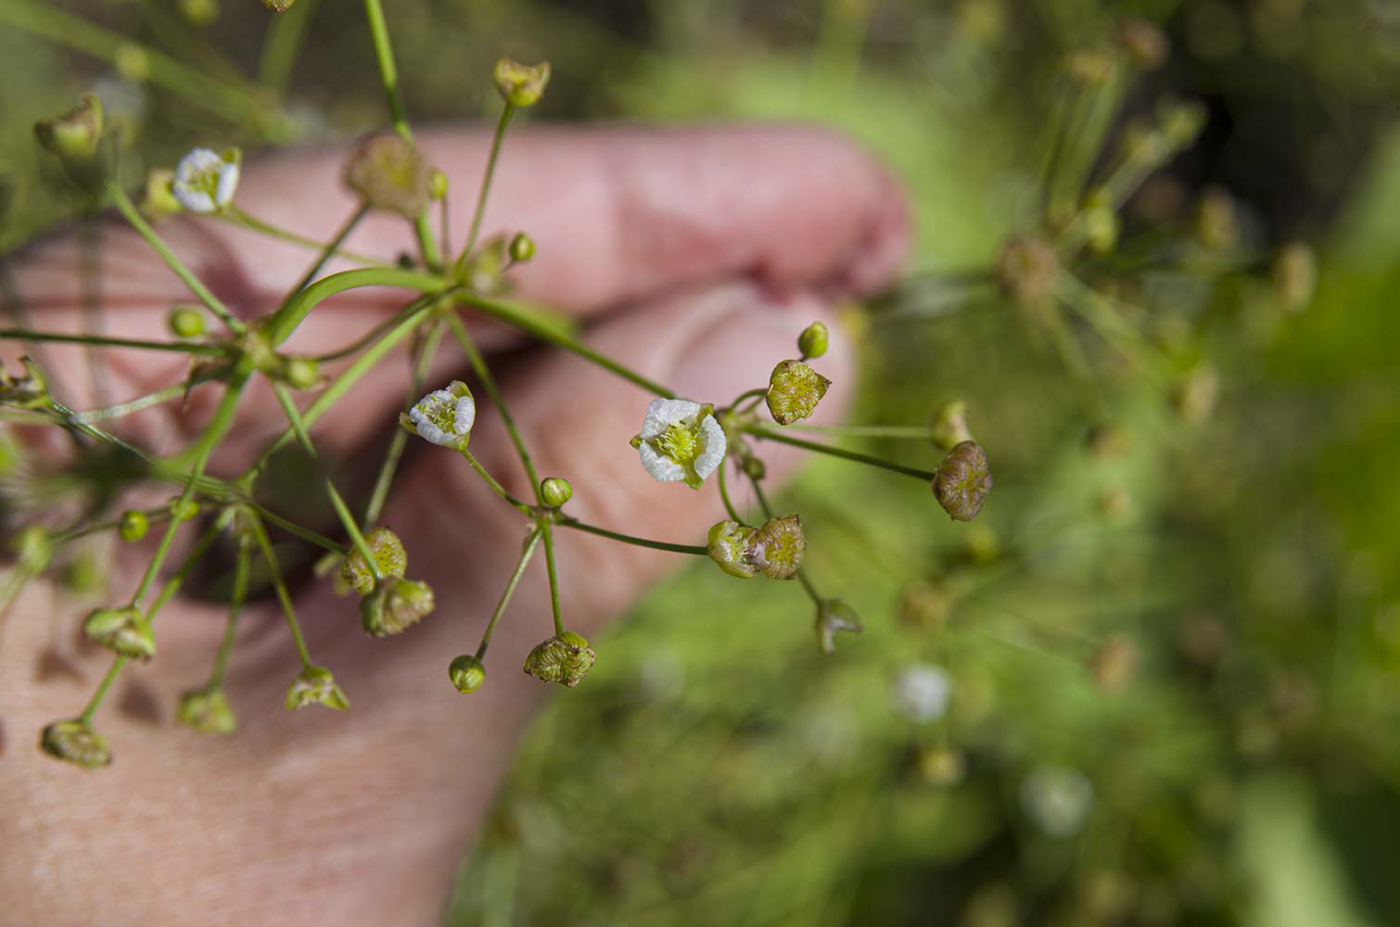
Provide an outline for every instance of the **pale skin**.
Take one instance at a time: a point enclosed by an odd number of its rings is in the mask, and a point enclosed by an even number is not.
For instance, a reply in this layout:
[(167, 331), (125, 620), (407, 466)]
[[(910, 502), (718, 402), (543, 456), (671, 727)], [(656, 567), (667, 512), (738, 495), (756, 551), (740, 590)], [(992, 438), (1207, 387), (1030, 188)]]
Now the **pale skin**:
[[(274, 601), (249, 606), (225, 685), (241, 723), (237, 737), (219, 740), (175, 726), (170, 714), (178, 693), (203, 683), (223, 625), (222, 607), (178, 598), (158, 617), (159, 658), (128, 670), (94, 720), (116, 755), (112, 767), (93, 773), (43, 757), (34, 745), (44, 723), (77, 714), (108, 664), (106, 653), (80, 643), (76, 629), (87, 603), (67, 599), (47, 582), (31, 583), (0, 626), (0, 921), (19, 924), (430, 924), (438, 921), (453, 874), (511, 760), (516, 740), (550, 689), (520, 672), (524, 653), (552, 632), (542, 557), (532, 563), (488, 655), (485, 687), (464, 697), (448, 683), (446, 664), (458, 653), (471, 652), (518, 553), (525, 526), (453, 453), (422, 445), (407, 459), (383, 519), (407, 544), (411, 575), (433, 584), (439, 611), (401, 637), (373, 642), (361, 633), (355, 606), (322, 583), (299, 586), (298, 608), (315, 661), (331, 667), (354, 704), (346, 715), (314, 707), (290, 714), (280, 705), (297, 660)], [(539, 255), (516, 273), (521, 296), (582, 317), (589, 344), (688, 397), (720, 403), (765, 380), (774, 362), (794, 355), (796, 335), (816, 318), (831, 325), (833, 347), (819, 368), (836, 382), (821, 412), (829, 420), (849, 395), (855, 371), (832, 305), (888, 283), (906, 250), (906, 223), (901, 194), (880, 167), (847, 140), (801, 127), (662, 131), (537, 129), (508, 139), (484, 228), (532, 233)], [(651, 481), (628, 446), (651, 396), (559, 350), (534, 350), (499, 368), (503, 388), (542, 474), (567, 476), (575, 489), (569, 511), (598, 525), (665, 540), (701, 544), (709, 525), (723, 516), (713, 479), (699, 492)], [(159, 230), (215, 292), (246, 317), (268, 310), (307, 266), (309, 253), (207, 220), (178, 219)], [(589, 637), (606, 661), (604, 627), (648, 585), (689, 559), (562, 531), (558, 544), (566, 626)], [(288, 155), (247, 165), (237, 203), (255, 216), (311, 236), (328, 237), (355, 207), (338, 183), (340, 152)], [(105, 227), (102, 296), (109, 334), (165, 340), (164, 314), (189, 294), (132, 233), (115, 223)], [(30, 250), (10, 267), (37, 329), (74, 331), (80, 323), (76, 238), (62, 235)], [(312, 432), (326, 454), (354, 454), (385, 434), (405, 396), (407, 365), (400, 351)], [(344, 345), (408, 299), (397, 291), (352, 292), (315, 310), (289, 345), (312, 354)], [(480, 133), (425, 134), (422, 147), (450, 178), (459, 246), (489, 140)], [(262, 385), (245, 396), (238, 424), (210, 471), (231, 475), (286, 425), (271, 391)], [(145, 411), (124, 426), (124, 435), (166, 454), (183, 446), (213, 404), (218, 387), (204, 387), (182, 414), (176, 405)], [(128, 398), (180, 379), (181, 357), (110, 351), (109, 401)], [(531, 495), (496, 413), (483, 401), (470, 447), (520, 497)], [(346, 247), (391, 258), (414, 241), (401, 219), (366, 221)], [(81, 349), (52, 347), (47, 352), (77, 406), (96, 403)], [(150, 547), (120, 549), (104, 602), (130, 595)], [(465, 369), (459, 351), (444, 349), (429, 383), (438, 387)], [(482, 326), (480, 338), (491, 349), (519, 342), (496, 326)], [(810, 605), (794, 585), (790, 621), (810, 621)], [(793, 456), (767, 452), (770, 473), (790, 471)], [(20, 351), (4, 343), (7, 364)]]

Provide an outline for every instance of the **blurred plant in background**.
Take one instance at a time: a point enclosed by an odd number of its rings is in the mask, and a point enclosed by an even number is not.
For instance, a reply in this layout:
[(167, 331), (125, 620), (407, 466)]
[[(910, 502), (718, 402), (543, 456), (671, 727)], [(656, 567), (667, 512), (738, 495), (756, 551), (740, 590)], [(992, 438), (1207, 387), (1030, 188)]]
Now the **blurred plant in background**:
[[(865, 634), (823, 658), (787, 589), (735, 583), (706, 563), (657, 592), (606, 641), (609, 659), (538, 721), (462, 879), (452, 913), (459, 923), (1385, 924), (1400, 921), (1400, 896), (1389, 877), (1400, 810), (1400, 488), (1400, 341), (1388, 307), (1400, 269), (1400, 147), (1393, 116), (1400, 75), (1400, 7), (1382, 0), (906, 2), (874, 0), (573, 3), (403, 0), (393, 10), (407, 108), (421, 119), (487, 115), (491, 89), (461, 78), (504, 53), (552, 60), (557, 78), (540, 112), (550, 118), (800, 118), (844, 128), (887, 157), (908, 184), (919, 221), (918, 265), (904, 284), (832, 336), (860, 338), (865, 379), (850, 446), (916, 462), (930, 453), (899, 430), (923, 420), (941, 437), (967, 427), (997, 460), (997, 488), (975, 525), (953, 532), (929, 518), (928, 489), (817, 460), (782, 502), (808, 516), (808, 559), (864, 619)], [(11, 80), (0, 81), (2, 249), (85, 207), (28, 146), (28, 127), (95, 85), (133, 174), (177, 158), (194, 132), (241, 145), (350, 138), (381, 122), (382, 90), (357, 63), (368, 40), (360, 19), (308, 0), (272, 21), (278, 36), (257, 59), (268, 16), (256, 3), (158, 2), (51, 5), (0, 0), (0, 44)], [(221, 77), (220, 91), (187, 81), (184, 68)], [(169, 50), (170, 60), (134, 54), (131, 39)], [(278, 93), (251, 88), (235, 74), (260, 73)]]

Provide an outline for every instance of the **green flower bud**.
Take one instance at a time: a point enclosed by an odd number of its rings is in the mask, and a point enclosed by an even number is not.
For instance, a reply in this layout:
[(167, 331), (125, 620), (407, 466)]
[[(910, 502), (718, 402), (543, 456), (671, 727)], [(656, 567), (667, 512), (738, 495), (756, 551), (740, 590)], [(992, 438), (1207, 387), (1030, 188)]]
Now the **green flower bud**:
[(1007, 240), (1002, 247), (997, 260), (996, 274), (999, 285), (1004, 293), (1023, 305), (1039, 304), (1048, 300), (1059, 271), (1059, 259), (1052, 245), (1037, 237), (1017, 235)]
[(524, 263), (530, 261), (536, 253), (536, 246), (534, 240), (523, 232), (515, 235), (509, 243), (508, 252), (512, 261), (516, 263)]
[(963, 441), (955, 446), (942, 461), (932, 482), (932, 490), (939, 503), (953, 520), (969, 521), (976, 517), (993, 482), (985, 453), (979, 445), (972, 441)]
[(281, 374), (282, 379), (291, 387), (298, 390), (310, 389), (320, 384), (319, 362), (315, 358), (303, 356), (286, 357)]
[(717, 522), (708, 532), (708, 552), (711, 559), (727, 574), (741, 578), (752, 578), (757, 574), (757, 568), (747, 560), (748, 554), (755, 530), (731, 520)]
[(290, 9), (295, 0), (262, 0), (264, 6), (271, 11), (275, 13), (283, 13)]
[(149, 621), (143, 612), (137, 607), (130, 606), (119, 609), (105, 608), (95, 609), (86, 617), (83, 627), (84, 635), (92, 641), (130, 659), (148, 661), (156, 654), (156, 644)]
[(830, 380), (818, 374), (809, 365), (799, 360), (783, 360), (772, 371), (766, 399), (769, 410), (775, 421), (782, 425), (788, 425), (811, 415), (831, 384)]
[(766, 475), (766, 466), (762, 460), (753, 456), (747, 456), (742, 461), (741, 465), (744, 473), (752, 479), (757, 480), (762, 480)]
[(1145, 19), (1133, 17), (1120, 22), (1116, 31), (1116, 41), (1132, 62), (1144, 70), (1153, 70), (1164, 64), (1170, 52), (1170, 42), (1162, 30), (1153, 23)]
[(331, 671), (322, 666), (312, 666), (304, 669), (296, 676), (289, 687), (285, 702), (285, 708), (290, 711), (305, 707), (314, 703), (339, 711), (349, 710), (350, 704), (345, 694), (335, 682)]
[(437, 168), (432, 168), (429, 173), (429, 182), (428, 186), (430, 199), (437, 201), (445, 199), (448, 193), (449, 183), (447, 176), (443, 171)]
[(496, 63), (493, 74), (494, 83), (503, 100), (515, 107), (528, 107), (538, 103), (550, 78), (550, 64), (546, 61), (534, 66), (526, 66), (504, 57)]
[(168, 168), (158, 168), (150, 171), (147, 176), (142, 211), (147, 215), (158, 219), (181, 212), (184, 207), (173, 191), (175, 176), (174, 171)]
[(567, 480), (557, 477), (548, 477), (541, 482), (540, 489), (541, 498), (544, 504), (553, 508), (558, 508), (567, 503), (572, 497), (572, 486)]
[(236, 732), (236, 717), (221, 687), (213, 686), (186, 692), (180, 697), (176, 717), (179, 723), (202, 733), (228, 736)]
[(96, 769), (108, 766), (112, 758), (105, 739), (100, 736), (86, 723), (78, 719), (53, 722), (42, 730), (40, 742), (40, 749), (50, 756), (89, 769)]
[(103, 130), (103, 109), (97, 94), (87, 93), (80, 96), (78, 104), (67, 113), (54, 119), (35, 123), (34, 130), (36, 139), (47, 150), (61, 158), (77, 161), (87, 161), (96, 154)]
[(863, 627), (858, 616), (852, 607), (840, 599), (823, 599), (818, 606), (815, 628), (820, 650), (829, 655), (835, 652), (835, 635), (840, 632), (853, 633), (862, 633)]
[(937, 411), (933, 420), (931, 437), (934, 445), (946, 451), (964, 441), (972, 441), (972, 435), (966, 423), (967, 402), (960, 400), (955, 400), (944, 404)]
[(387, 131), (368, 136), (360, 141), (353, 150), (343, 176), (344, 182), (370, 209), (397, 213), (411, 220), (417, 217), (428, 203), (431, 193), (431, 169), (416, 147), (394, 132)]
[(1283, 247), (1276, 257), (1271, 270), (1271, 277), (1275, 292), (1284, 308), (1294, 312), (1302, 311), (1312, 302), (1317, 280), (1317, 257), (1312, 248), (1301, 242), (1292, 242)]
[(169, 503), (169, 510), (173, 521), (186, 521), (195, 518), (200, 511), (198, 503), (194, 499), (177, 497)]
[[(394, 532), (386, 527), (381, 526), (373, 529), (365, 535), (365, 540), (383, 577), (402, 577), (406, 571), (407, 562), (406, 551), (401, 541)], [(362, 596), (372, 593), (376, 586), (375, 578), (367, 560), (357, 547), (353, 547), (341, 563), (340, 578), (352, 590)]]
[(806, 546), (805, 536), (801, 526), (800, 516), (796, 514), (787, 514), (772, 518), (752, 534), (745, 557), (746, 561), (767, 577), (773, 579), (791, 579), (796, 576), (802, 562)]
[(463, 694), (468, 694), (476, 691), (483, 685), (486, 673), (483, 664), (475, 655), (458, 655), (449, 665), (449, 676), (455, 688)]
[(814, 359), (823, 356), (827, 351), (829, 338), (827, 326), (819, 321), (815, 321), (802, 331), (798, 340), (798, 347), (803, 359)]
[(190, 339), (198, 337), (205, 332), (205, 322), (204, 315), (200, 310), (186, 306), (172, 308), (168, 316), (167, 323), (169, 328), (174, 335), (180, 338)]
[(424, 582), (401, 579), (392, 579), (361, 599), (362, 626), (369, 636), (379, 638), (399, 634), (431, 614), (435, 606), (435, 598), (431, 587)]
[(573, 632), (564, 632), (541, 643), (531, 650), (524, 663), (523, 669), (526, 674), (547, 683), (558, 683), (568, 687), (573, 687), (583, 680), (596, 661), (596, 655), (583, 637)]

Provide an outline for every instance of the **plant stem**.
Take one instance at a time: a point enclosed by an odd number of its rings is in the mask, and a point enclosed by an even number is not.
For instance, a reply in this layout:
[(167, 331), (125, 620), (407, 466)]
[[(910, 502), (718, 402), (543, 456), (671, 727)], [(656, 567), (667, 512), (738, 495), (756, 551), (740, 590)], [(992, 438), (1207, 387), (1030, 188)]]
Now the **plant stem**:
[[(367, 530), (378, 520), (386, 500), (409, 435), (402, 427), (395, 429), (364, 514), (363, 523)], [(429, 322), (427, 333), (419, 347), (415, 361), (409, 393), (404, 410), (406, 413), (422, 394), (427, 377), (445, 330), (440, 320)]]
[(731, 500), (728, 491), (723, 460), (718, 470), (718, 482), (721, 498), (725, 508), (731, 519), (742, 525), (746, 524), (745, 519), (741, 516)]
[(559, 587), (555, 560), (551, 524), (547, 521), (540, 520), (539, 526), (544, 542), (552, 611), (555, 632), (555, 636), (562, 636), (564, 632), (561, 614)]
[[(148, 592), (169, 551), (182, 520), (177, 517), (171, 517), (169, 523), (130, 603), (134, 607), (140, 607), (143, 599)], [(202, 473), (212, 451), (213, 443), (201, 439), (201, 451), (187, 481), (175, 506), (175, 512), (183, 509), (190, 501), (194, 493), (196, 479)]]
[(161, 258), (166, 265), (178, 276), (210, 311), (221, 320), (228, 329), (239, 336), (247, 331), (246, 327), (174, 254), (146, 221), (119, 185), (113, 181), (108, 181), (106, 187), (118, 209), (133, 227)]
[(69, 415), (68, 420), (74, 424), (87, 423), (113, 418), (119, 418), (139, 411), (143, 409), (179, 398), (185, 393), (188, 384), (179, 383), (143, 396), (118, 404)]
[(492, 489), (499, 496), (509, 504), (531, 518), (535, 518), (535, 512), (533, 508), (512, 495), (493, 477), (467, 449), (463, 448), (460, 453), (477, 473)]
[(510, 103), (506, 102), (496, 126), (491, 147), (479, 191), (467, 239), (455, 265), (456, 275), (461, 276), (478, 238), (501, 146), (507, 129), (517, 107)]
[(723, 411), (735, 410), (744, 400), (752, 398), (760, 398), (765, 397), (768, 391), (767, 387), (761, 387), (748, 390), (742, 393), (733, 400)]
[(557, 524), (562, 527), (566, 527), (636, 546), (664, 551), (701, 556), (708, 556), (707, 546), (681, 544), (651, 540), (608, 530), (570, 518), (563, 518)]
[(870, 425), (811, 425), (797, 423), (783, 427), (787, 429), (827, 434), (834, 436), (932, 440), (932, 429), (926, 426)]
[[(335, 486), (327, 470), (322, 481), (327, 497), (355, 547), (365, 559), (376, 581), (383, 579), (377, 560), (360, 530), (357, 522)], [(284, 384), (273, 382), (273, 389), (291, 425), (304, 449), (311, 459), (324, 468), (320, 461), (314, 445), (303, 423), (290, 392)]]
[(400, 91), (398, 76), (386, 23), (380, 0), (365, 0), (365, 10), (381, 78), (392, 123), (396, 131), (407, 142), (413, 143), (412, 134), (408, 125)]
[(236, 636), (236, 630), (246, 596), (248, 584), (251, 556), (251, 547), (245, 543), (240, 543), (236, 561), (229, 614), (207, 687), (214, 688), (221, 685)]
[(118, 655), (114, 658), (112, 664), (86, 705), (79, 719), (83, 724), (90, 724), (93, 717), (108, 691), (128, 661), (127, 657)]
[(492, 614), (475, 655), (478, 660), (484, 659), (493, 633), (527, 567), (542, 536), (541, 532), (537, 527), (527, 538), (520, 558)]
[(927, 481), (934, 479), (937, 473), (907, 466), (871, 456), (789, 436), (763, 425), (753, 425), (744, 430), (760, 440), (770, 440), (833, 456), (866, 464)]
[[(251, 530), (269, 568), (272, 582), (294, 640), (303, 669), (310, 669), (312, 664), (308, 649), (297, 619), (291, 598), (283, 577), (270, 541), (258, 515), (252, 512), (248, 512)], [(373, 557), (368, 562), (373, 563)]]
[(71, 334), (35, 331), (20, 329), (0, 329), (0, 339), (40, 342), (72, 343), (95, 346), (150, 350), (201, 355), (221, 355), (227, 353), (227, 348), (221, 345), (204, 343), (166, 342), (121, 338), (87, 334)]
[(299, 50), (303, 43), (318, 0), (301, 0), (284, 13), (271, 17), (265, 36), (257, 72), (259, 84), (274, 91), (280, 99), (285, 98)]
[(501, 417), (533, 488), (537, 503), (542, 501), (539, 496), (539, 478), (519, 430), (505, 402), (483, 357), (458, 316), (454, 313), (449, 313), (446, 318), (448, 324), (461, 344), (472, 368)]
[[(327, 247), (325, 242), (280, 228), (255, 217), (235, 205), (228, 206), (224, 211), (212, 214), (213, 218), (235, 226), (259, 233), (284, 242), (311, 250), (321, 251)], [(383, 260), (358, 253), (341, 250), (338, 247), (331, 252), (336, 256), (373, 267), (389, 268), (395, 266)]]
[(361, 204), (320, 251), (317, 259), (290, 292), (289, 295), (299, 292), (314, 281), (327, 261), (338, 252), (340, 246), (367, 214), (369, 209), (368, 204)]
[(160, 611), (179, 590), (192, 571), (204, 557), (217, 538), (232, 523), (233, 509), (226, 509), (200, 537), (175, 573), (165, 583), (156, 599), (146, 613), (147, 621), (153, 621)]

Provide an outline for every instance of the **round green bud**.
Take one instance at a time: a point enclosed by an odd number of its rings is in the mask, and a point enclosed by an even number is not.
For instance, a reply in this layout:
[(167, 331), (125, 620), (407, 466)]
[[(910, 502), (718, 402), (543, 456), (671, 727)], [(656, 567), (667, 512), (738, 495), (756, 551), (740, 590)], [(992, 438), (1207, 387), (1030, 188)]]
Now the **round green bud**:
[(757, 480), (763, 479), (766, 475), (766, 466), (762, 460), (753, 456), (747, 456), (742, 461), (741, 465), (744, 473), (752, 479)]
[(449, 677), (457, 690), (465, 695), (474, 692), (480, 688), (484, 682), (485, 676), (485, 670), (483, 664), (475, 655), (458, 655), (449, 665)]
[(167, 323), (170, 330), (176, 337), (190, 339), (198, 337), (205, 332), (205, 320), (202, 312), (192, 307), (182, 306), (173, 308), (168, 315)]
[(831, 384), (830, 380), (822, 376), (802, 360), (783, 360), (775, 367), (770, 376), (770, 382), (766, 397), (767, 405), (771, 415), (778, 424), (788, 425), (811, 415)]
[[(365, 535), (367, 546), (372, 553), (382, 577), (402, 577), (406, 571), (407, 559), (404, 545), (394, 532), (386, 527), (381, 526), (373, 529)], [(353, 547), (341, 563), (340, 578), (350, 589), (364, 597), (376, 588), (375, 576), (366, 559), (357, 547)]]
[(182, 498), (175, 498), (170, 504), (169, 510), (174, 521), (184, 521), (192, 519), (199, 514), (199, 504), (192, 499)]
[(530, 107), (539, 101), (550, 78), (550, 64), (546, 61), (534, 66), (523, 65), (510, 59), (503, 58), (495, 65), (493, 76), (496, 87), (505, 102), (516, 107)]
[(446, 198), (449, 188), (447, 175), (441, 169), (432, 168), (429, 174), (429, 181), (428, 186), (430, 198), (435, 201), (440, 201)]
[(969, 521), (976, 517), (993, 482), (985, 453), (979, 445), (972, 441), (963, 441), (955, 446), (942, 461), (932, 482), (932, 490), (939, 503), (953, 520)]
[(572, 498), (572, 486), (567, 480), (557, 477), (549, 477), (541, 481), (540, 488), (540, 495), (544, 504), (553, 508), (561, 507)]
[(302, 356), (294, 356), (286, 358), (283, 373), (283, 377), (287, 383), (295, 389), (301, 390), (310, 389), (320, 383), (319, 364), (314, 358)]
[(111, 753), (104, 738), (95, 733), (87, 723), (77, 719), (53, 722), (44, 728), (40, 740), (40, 749), (50, 756), (89, 769), (103, 768), (111, 763)]
[(798, 341), (798, 347), (804, 360), (818, 358), (824, 355), (828, 348), (829, 336), (827, 326), (819, 320), (812, 323), (801, 332)]
[(144, 538), (149, 529), (149, 520), (145, 513), (137, 510), (127, 510), (122, 513), (118, 527), (118, 533), (122, 540), (129, 542), (135, 542)]
[(522, 232), (515, 235), (511, 240), (508, 247), (508, 252), (512, 261), (516, 263), (525, 263), (532, 259), (536, 251), (535, 241), (528, 235)]
[(582, 636), (571, 631), (549, 639), (534, 647), (527, 656), (523, 668), (525, 673), (544, 682), (554, 682), (572, 688), (584, 679), (596, 661), (596, 655)]

